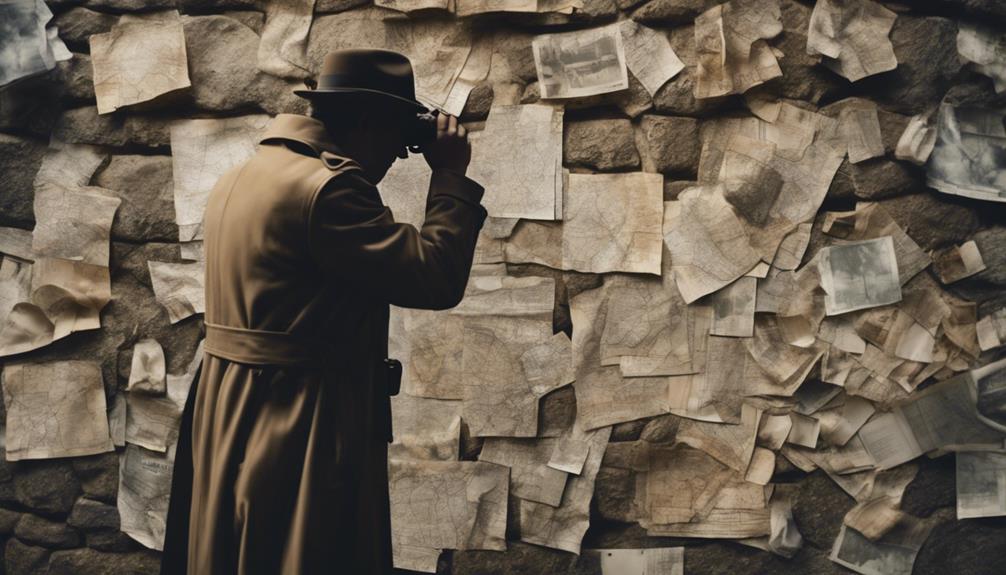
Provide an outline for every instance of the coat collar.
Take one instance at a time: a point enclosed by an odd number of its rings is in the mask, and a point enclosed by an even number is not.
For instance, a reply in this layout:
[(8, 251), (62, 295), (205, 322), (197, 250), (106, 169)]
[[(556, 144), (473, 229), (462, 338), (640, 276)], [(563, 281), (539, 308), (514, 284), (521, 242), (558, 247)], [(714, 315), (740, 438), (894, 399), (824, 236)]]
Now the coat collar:
[(259, 143), (267, 143), (279, 141), (287, 141), (296, 142), (308, 146), (315, 154), (320, 156), (322, 152), (329, 152), (340, 156), (344, 155), (340, 149), (329, 137), (323, 123), (318, 120), (307, 116), (294, 114), (279, 114), (274, 118), (261, 138)]

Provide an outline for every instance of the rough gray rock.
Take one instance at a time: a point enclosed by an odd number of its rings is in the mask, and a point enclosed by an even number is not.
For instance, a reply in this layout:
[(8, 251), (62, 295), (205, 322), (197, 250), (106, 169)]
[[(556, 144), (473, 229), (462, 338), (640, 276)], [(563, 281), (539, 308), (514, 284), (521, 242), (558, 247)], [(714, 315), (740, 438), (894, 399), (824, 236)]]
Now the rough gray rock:
[(681, 192), (688, 188), (696, 186), (699, 182), (692, 180), (672, 180), (665, 177), (664, 186), (664, 201), (676, 200)]
[(890, 34), (898, 64), (897, 68), (891, 71), (865, 78), (855, 83), (857, 94), (872, 94), (876, 101), (895, 111), (906, 114), (917, 114), (938, 103), (962, 67), (956, 48), (957, 24), (948, 18), (899, 14)]
[(225, 111), (262, 110), (272, 114), (286, 112), (299, 113), (307, 110), (306, 101), (293, 94), (292, 90), (300, 85), (258, 71), (256, 55), (260, 38), (252, 29), (238, 21), (224, 16), (199, 16), (183, 18), (191, 85), (189, 92), (195, 106), (200, 109), (217, 112)]
[(919, 193), (883, 200), (881, 204), (908, 234), (924, 249), (934, 249), (965, 241), (970, 238), (979, 227), (979, 206), (975, 203), (962, 202), (957, 198), (929, 190)]
[(585, 0), (583, 8), (576, 11), (571, 17), (571, 21), (580, 22), (585, 22), (600, 23), (616, 19), (618, 13), (618, 9), (613, 0)]
[(50, 558), (49, 567), (49, 575), (144, 575), (158, 572), (160, 568), (160, 561), (159, 554), (151, 550), (131, 553), (105, 553), (86, 548), (58, 551), (53, 552)]
[(103, 530), (90, 531), (85, 533), (85, 541), (87, 547), (100, 551), (119, 553), (131, 551), (136, 551), (144, 549), (142, 545), (118, 529), (101, 529)]
[(475, 86), (470, 93), (467, 101), (459, 118), (462, 122), (479, 121), (484, 121), (488, 116), (494, 96), (493, 86), (486, 81)]
[(648, 420), (644, 419), (637, 420), (619, 423), (612, 426), (612, 432), (610, 438), (610, 442), (616, 442), (635, 441), (639, 439), (640, 434), (644, 428)]
[(0, 508), (0, 535), (7, 535), (12, 534), (17, 523), (19, 521), (23, 514), (19, 512), (7, 509)]
[(944, 575), (949, 573), (975, 575), (997, 575), (1003, 572), (1006, 554), (1006, 523), (999, 518), (956, 521), (951, 520), (943, 522), (934, 528), (916, 558), (914, 571), (914, 575)]
[(951, 285), (952, 291), (969, 300), (979, 303), (979, 318), (1006, 307), (1006, 227), (996, 226), (980, 230), (973, 236), (986, 266), (986, 270)]
[(84, 7), (78, 6), (56, 15), (51, 22), (58, 28), (60, 38), (72, 49), (82, 51), (89, 52), (89, 36), (96, 34), (108, 32), (118, 19), (118, 15), (95, 11)]
[(635, 474), (630, 470), (607, 467), (602, 467), (599, 471), (596, 479), (594, 495), (594, 501), (599, 514), (603, 518), (614, 521), (629, 522), (635, 521), (635, 516), (633, 502), (635, 494)]
[(698, 121), (693, 118), (650, 115), (643, 115), (640, 126), (643, 171), (669, 173), (694, 176), (697, 172), (701, 147), (699, 139)]
[(316, 0), (315, 9), (315, 13), (319, 14), (324, 13), (335, 13), (345, 11), (355, 7), (364, 5), (369, 2), (366, 0)]
[(508, 543), (508, 548), (505, 554), (492, 551), (455, 551), (453, 555), (453, 564), (451, 572), (458, 575), (472, 573), (483, 575), (510, 575), (538, 573), (557, 574), (571, 573), (576, 560), (577, 555), (519, 542)]
[(54, 459), (24, 460), (19, 462), (14, 471), (13, 481), (18, 502), (30, 510), (51, 514), (64, 514), (69, 513), (77, 496), (80, 492), (80, 485), (73, 473), (71, 464), (64, 458)]
[(89, 531), (104, 529), (120, 529), (120, 516), (117, 507), (94, 500), (82, 497), (77, 500), (67, 521), (68, 525), (82, 530)]
[(29, 514), (25, 514), (15, 528), (15, 537), (26, 543), (53, 549), (65, 549), (79, 546), (81, 539), (79, 533), (71, 527), (61, 521), (53, 521)]
[(674, 441), (680, 422), (681, 418), (675, 415), (668, 414), (653, 418), (648, 423), (641, 433), (640, 438), (641, 439), (651, 443), (670, 443)]
[(915, 193), (926, 192), (922, 170), (908, 163), (888, 159), (884, 157), (877, 157), (854, 164), (845, 159), (834, 176), (828, 192), (829, 198), (878, 200)]
[[(650, 95), (642, 84), (629, 72), (628, 77), (629, 85), (627, 89), (597, 95), (574, 98), (562, 99), (563, 107), (567, 110), (591, 108), (613, 107), (618, 109), (628, 117), (635, 118), (653, 107), (653, 102)], [(521, 99), (522, 104), (539, 102), (540, 96), (538, 82), (533, 82), (527, 85)]]
[(111, 191), (122, 200), (115, 217), (111, 231), (113, 240), (138, 242), (143, 241), (177, 241), (178, 232), (174, 217), (172, 160), (170, 156), (146, 155), (113, 155), (106, 167), (96, 174), (93, 184)]
[(176, 0), (85, 0), (84, 5), (90, 8), (102, 9), (106, 11), (115, 12), (133, 12), (152, 11), (162, 9), (172, 9), (176, 8)]
[(57, 63), (57, 76), (62, 92), (62, 99), (69, 104), (79, 104), (91, 103), (95, 101), (95, 96), (93, 86), (93, 69), (89, 55), (74, 53), (70, 60)]
[(50, 554), (49, 550), (44, 548), (25, 544), (14, 538), (7, 541), (4, 551), (4, 563), (6, 575), (33, 575), (41, 573), (45, 573)]
[(798, 490), (793, 502), (793, 515), (799, 529), (805, 540), (805, 546), (809, 544), (820, 549), (829, 549), (839, 532), (845, 514), (856, 502), (837, 486), (823, 471), (817, 470), (800, 481)]
[(567, 121), (564, 126), (563, 149), (563, 165), (587, 166), (600, 171), (610, 171), (630, 169), (640, 167), (640, 158), (635, 146), (632, 125), (628, 119), (597, 119), (582, 121)]
[(715, 111), (738, 106), (731, 97), (727, 96), (714, 98), (696, 99), (694, 95), (695, 77), (695, 66), (688, 66), (656, 92), (653, 98), (654, 110), (659, 113), (670, 115), (699, 116), (698, 117), (706, 116)]
[(636, 8), (631, 14), (631, 18), (642, 23), (652, 25), (664, 25), (669, 24), (692, 23), (699, 14), (720, 3), (715, 0), (651, 0)]
[(807, 54), (807, 33), (812, 8), (793, 0), (783, 0), (779, 3), (782, 11), (783, 33), (769, 42), (785, 54), (778, 62), (783, 75), (768, 82), (758, 89), (785, 97), (815, 103), (826, 99), (833, 100), (838, 99), (848, 88), (848, 82), (821, 65), (818, 57)]
[(74, 143), (83, 143), (121, 147), (136, 146), (150, 148), (164, 147), (170, 145), (169, 119), (162, 116), (143, 116), (132, 113), (117, 113), (98, 115), (96, 106), (67, 109), (57, 120), (53, 128), (53, 135), (65, 142)]
[(47, 142), (31, 138), (24, 138), (0, 133), (0, 171), (3, 175), (3, 185), (0, 185), (0, 204), (3, 208), (0, 212), (0, 225), (20, 227), (27, 229), (33, 228), (35, 219), (33, 209), (34, 195), (33, 182), (37, 171), (47, 148)]

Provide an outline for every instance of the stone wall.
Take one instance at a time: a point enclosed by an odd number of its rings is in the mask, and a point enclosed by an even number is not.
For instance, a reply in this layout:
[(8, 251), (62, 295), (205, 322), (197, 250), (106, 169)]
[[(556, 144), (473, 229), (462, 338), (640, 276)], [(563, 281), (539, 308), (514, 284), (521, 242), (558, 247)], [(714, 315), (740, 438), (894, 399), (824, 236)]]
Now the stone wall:
[[(169, 373), (182, 373), (200, 340), (200, 315), (170, 325), (166, 311), (155, 301), (146, 261), (180, 261), (173, 213), (169, 123), (172, 119), (305, 111), (303, 103), (289, 92), (297, 84), (258, 72), (255, 55), (265, 15), (258, 0), (49, 0), (61, 36), (75, 56), (50, 73), (0, 91), (0, 226), (34, 227), (32, 182), (52, 134), (67, 142), (103, 145), (109, 156), (92, 181), (123, 199), (111, 231), (112, 300), (101, 312), (101, 330), (79, 332), (29, 354), (32, 360), (89, 359), (101, 361), (108, 402), (125, 387), (133, 344), (145, 337), (155, 337), (165, 348)], [(896, 70), (852, 83), (822, 67), (805, 51), (812, 1), (781, 0), (784, 32), (770, 42), (786, 55), (779, 60), (784, 75), (768, 83), (771, 92), (828, 114), (829, 104), (854, 95), (877, 102), (886, 155), (856, 164), (842, 164), (820, 212), (852, 209), (857, 200), (878, 200), (922, 248), (931, 250), (974, 239), (989, 269), (949, 287), (953, 293), (979, 303), (979, 317), (1006, 306), (1006, 205), (951, 197), (926, 188), (924, 169), (895, 159), (892, 151), (910, 116), (933, 108), (945, 95), (950, 102), (1002, 106), (1006, 100), (993, 92), (991, 81), (962, 65), (955, 48), (959, 19), (979, 19), (1006, 29), (1006, 4), (998, 0), (905, 0), (890, 36), (899, 63)], [(610, 22), (626, 16), (664, 31), (687, 68), (651, 97), (634, 78), (628, 91), (570, 101), (565, 109), (564, 164), (573, 171), (659, 171), (665, 175), (665, 199), (672, 199), (697, 176), (701, 126), (708, 118), (748, 114), (741, 96), (696, 100), (693, 95), (696, 59), (692, 21), (715, 0), (585, 0), (585, 9), (571, 16), (496, 15), (480, 18), (488, 26), (505, 32), (495, 54), (509, 65), (510, 82), (522, 86), (522, 102), (536, 102), (538, 91), (530, 41), (534, 34)], [(0, 539), (6, 573), (156, 573), (160, 556), (117, 530), (118, 455), (111, 452), (85, 457), (0, 463)], [(779, 457), (774, 481), (798, 485), (793, 514), (806, 542), (792, 560), (728, 542), (647, 537), (637, 524), (624, 522), (635, 491), (632, 472), (605, 463), (598, 476), (584, 548), (686, 546), (687, 573), (842, 573), (827, 557), (851, 499), (822, 472), (803, 473)], [(109, 30), (119, 14), (175, 7), (183, 13), (191, 90), (100, 117), (95, 105), (87, 37)], [(1006, 573), (1006, 522), (1003, 518), (956, 521), (953, 455), (920, 459), (920, 473), (906, 493), (902, 509), (919, 517), (943, 517), (916, 560), (915, 574)], [(600, 573), (595, 554), (578, 556), (522, 543), (512, 536), (507, 553), (484, 551), (446, 552), (440, 558), (441, 574)], [(359, 0), (318, 0), (307, 53), (316, 67), (349, 14), (361, 9)], [(598, 277), (517, 264), (511, 274), (555, 276), (560, 287), (555, 327), (569, 332), (568, 296), (597, 284)], [(672, 441), (678, 420), (670, 415), (615, 425), (611, 442)], [(485, 82), (473, 91), (461, 119), (469, 123), (486, 119), (495, 88)], [(574, 394), (567, 387), (548, 400), (557, 406), (571, 403)], [(475, 459), (479, 445), (468, 441), (464, 457)], [(819, 216), (809, 252), (821, 241)]]

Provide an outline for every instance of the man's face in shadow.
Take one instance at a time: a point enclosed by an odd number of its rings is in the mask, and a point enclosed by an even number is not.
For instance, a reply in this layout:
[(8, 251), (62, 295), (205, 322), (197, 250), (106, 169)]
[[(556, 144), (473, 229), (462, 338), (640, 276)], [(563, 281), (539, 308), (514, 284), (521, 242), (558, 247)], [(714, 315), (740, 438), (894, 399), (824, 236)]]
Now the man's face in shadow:
[(406, 113), (398, 109), (390, 107), (383, 110), (379, 109), (364, 111), (355, 138), (358, 142), (354, 150), (359, 156), (354, 158), (364, 169), (367, 175), (367, 179), (375, 185), (382, 180), (396, 159), (406, 159), (408, 155), (404, 129), (409, 118)]

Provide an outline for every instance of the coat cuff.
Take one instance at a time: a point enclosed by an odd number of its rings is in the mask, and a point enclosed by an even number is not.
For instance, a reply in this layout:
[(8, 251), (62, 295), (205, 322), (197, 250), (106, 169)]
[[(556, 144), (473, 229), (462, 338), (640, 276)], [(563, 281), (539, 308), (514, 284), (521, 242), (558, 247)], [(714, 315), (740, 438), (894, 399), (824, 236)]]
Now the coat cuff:
[(484, 193), (484, 187), (465, 175), (447, 168), (439, 168), (432, 171), (430, 186), (430, 196), (443, 194), (448, 195), (477, 208), (481, 211), (485, 209), (480, 202)]

